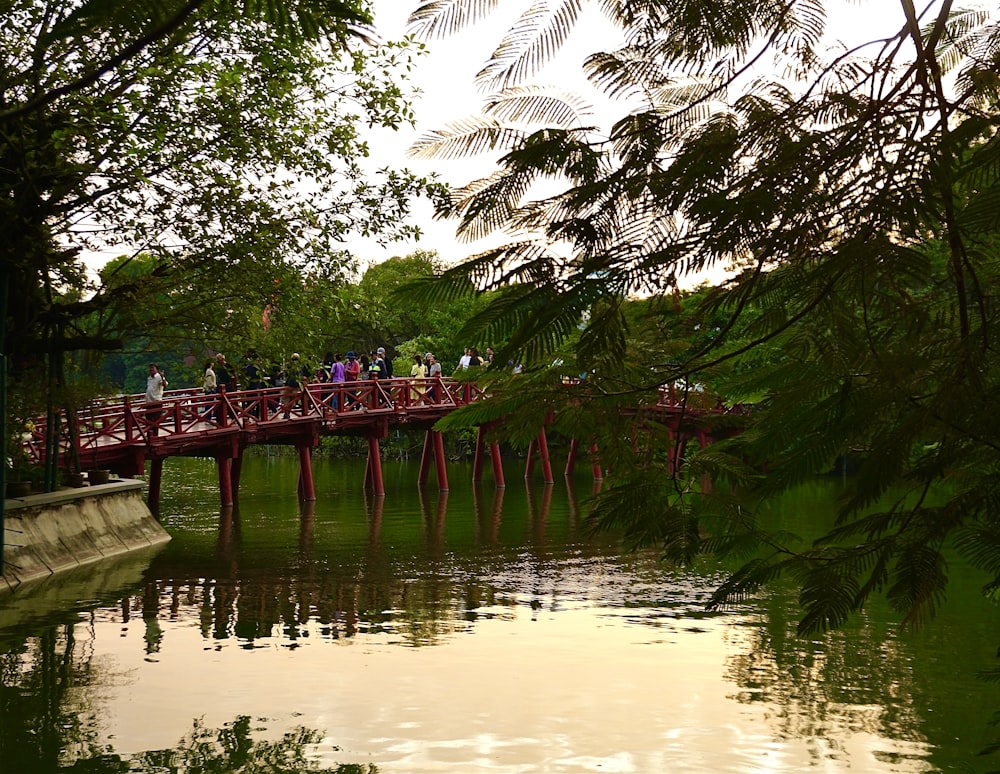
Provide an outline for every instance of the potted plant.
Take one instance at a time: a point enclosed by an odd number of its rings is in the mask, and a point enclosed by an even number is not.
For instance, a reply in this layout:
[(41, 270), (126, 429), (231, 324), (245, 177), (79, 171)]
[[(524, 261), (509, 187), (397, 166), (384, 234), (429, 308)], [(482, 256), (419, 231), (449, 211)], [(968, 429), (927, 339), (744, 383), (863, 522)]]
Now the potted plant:
[(31, 466), (27, 451), (23, 442), (29, 438), (34, 426), (26, 423), (18, 423), (19, 430), (13, 433), (10, 439), (9, 455), (7, 457), (8, 473), (6, 477), (6, 498), (15, 498), (27, 496), (32, 490)]
[(38, 468), (30, 457), (29, 448), (26, 444), (31, 441), (35, 428), (34, 417), (38, 415), (36, 405), (24, 395), (15, 392), (8, 395), (7, 404), (8, 420), (6, 428), (5, 481), (6, 489), (5, 496), (9, 498), (23, 497), (31, 492), (33, 478), (37, 478)]
[(87, 471), (87, 476), (88, 482), (91, 486), (105, 484), (109, 483), (110, 477), (110, 471), (106, 469), (93, 468)]

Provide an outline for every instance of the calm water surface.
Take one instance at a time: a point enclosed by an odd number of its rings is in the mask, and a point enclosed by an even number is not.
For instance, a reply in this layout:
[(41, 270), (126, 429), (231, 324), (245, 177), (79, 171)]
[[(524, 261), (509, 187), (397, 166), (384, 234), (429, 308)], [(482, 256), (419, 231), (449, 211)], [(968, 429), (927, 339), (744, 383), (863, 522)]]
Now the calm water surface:
[[(795, 592), (782, 586), (742, 609), (707, 615), (702, 606), (722, 571), (711, 564), (681, 572), (662, 566), (651, 553), (624, 554), (614, 536), (590, 537), (582, 527), (590, 480), (526, 487), (510, 463), (507, 490), (469, 485), (470, 468), (450, 469), (451, 492), (418, 491), (416, 464), (387, 464), (385, 500), (364, 497), (362, 464), (316, 460), (318, 503), (301, 505), (295, 498), (296, 460), (264, 457), (245, 460), (239, 509), (219, 512), (213, 463), (171, 459), (165, 467), (162, 520), (174, 539), (161, 550), (91, 567), (0, 598), (0, 772), (380, 772), (875, 772), (986, 771), (1000, 767), (1000, 760), (975, 754), (995, 737), (987, 721), (1000, 706), (1000, 689), (975, 678), (976, 670), (996, 666), (1000, 616), (977, 592), (982, 581), (957, 563), (950, 569), (955, 586), (935, 625), (915, 635), (899, 633), (894, 617), (878, 603), (843, 631), (810, 639), (795, 638)], [(783, 500), (772, 518), (807, 536), (829, 518), (838, 481), (818, 481)]]

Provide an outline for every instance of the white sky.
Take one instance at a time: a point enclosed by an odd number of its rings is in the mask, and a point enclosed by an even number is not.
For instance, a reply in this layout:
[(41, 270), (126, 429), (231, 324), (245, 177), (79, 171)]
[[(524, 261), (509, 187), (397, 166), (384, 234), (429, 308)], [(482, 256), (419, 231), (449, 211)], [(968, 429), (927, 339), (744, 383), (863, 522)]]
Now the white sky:
[[(477, 93), (473, 83), (474, 76), (526, 3), (509, 1), (503, 5), (503, 13), (497, 12), (459, 36), (426, 41), (430, 53), (419, 60), (415, 80), (423, 92), (416, 104), (417, 128), (392, 132), (380, 130), (371, 134), (370, 143), (374, 150), (376, 166), (405, 166), (421, 174), (437, 173), (447, 182), (459, 186), (490, 172), (490, 161), (479, 159), (428, 162), (406, 158), (405, 149), (422, 134), (478, 113), (484, 95)], [(536, 78), (535, 82), (561, 86), (584, 94), (595, 102), (600, 97), (588, 89), (581, 72), (583, 58), (599, 48), (612, 48), (615, 30), (589, 5), (558, 59)], [(831, 38), (860, 42), (895, 33), (903, 22), (900, 0), (832, 0), (828, 3)], [(457, 261), (488, 246), (483, 243), (470, 245), (456, 240), (454, 223), (434, 221), (429, 203), (420, 202), (413, 219), (426, 234), (419, 243), (396, 243), (383, 248), (372, 242), (352, 242), (350, 246), (364, 263), (377, 262), (396, 255), (405, 255), (418, 248), (437, 251), (446, 262)], [(374, 0), (376, 29), (384, 40), (400, 39), (406, 32), (405, 21), (416, 0)], [(923, 5), (917, 0), (918, 11)]]

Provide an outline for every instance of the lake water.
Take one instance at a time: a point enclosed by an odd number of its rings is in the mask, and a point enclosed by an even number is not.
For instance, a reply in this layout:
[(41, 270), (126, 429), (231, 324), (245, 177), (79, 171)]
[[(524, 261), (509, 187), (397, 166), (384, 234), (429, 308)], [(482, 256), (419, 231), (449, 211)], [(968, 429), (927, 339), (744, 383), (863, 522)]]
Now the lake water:
[[(997, 666), (1000, 616), (977, 592), (982, 580), (956, 562), (949, 600), (932, 626), (916, 634), (901, 633), (885, 605), (877, 603), (842, 631), (806, 639), (795, 637), (795, 591), (780, 585), (741, 609), (708, 614), (702, 606), (723, 570), (710, 562), (682, 572), (662, 565), (653, 552), (624, 553), (614, 536), (589, 536), (583, 524), (590, 480), (527, 486), (510, 460), (505, 490), (470, 485), (471, 468), (457, 464), (449, 470), (450, 493), (418, 489), (416, 464), (386, 462), (386, 499), (365, 497), (363, 464), (315, 460), (317, 503), (297, 502), (295, 459), (252, 457), (244, 461), (239, 507), (219, 513), (214, 464), (206, 460), (171, 460), (165, 465), (161, 519), (173, 538), (164, 548), (61, 576), (0, 599), (0, 772), (325, 772), (396, 774), (415, 772), (877, 772), (986, 771), (1000, 767), (1000, 759), (975, 755), (995, 738), (988, 720), (1000, 706), (999, 687), (976, 678), (976, 670)], [(839, 481), (818, 480), (782, 500), (772, 518), (807, 535), (829, 520)]]

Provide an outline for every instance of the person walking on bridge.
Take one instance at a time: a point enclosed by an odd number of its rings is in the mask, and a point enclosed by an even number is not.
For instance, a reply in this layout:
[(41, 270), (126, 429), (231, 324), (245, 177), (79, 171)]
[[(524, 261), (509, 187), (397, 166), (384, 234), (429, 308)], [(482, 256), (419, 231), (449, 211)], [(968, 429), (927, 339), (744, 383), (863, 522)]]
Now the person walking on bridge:
[(223, 353), (216, 353), (216, 368), (217, 386), (228, 392), (235, 390), (235, 380), (229, 366)]
[(432, 353), (428, 352), (425, 357), (427, 376), (432, 381), (428, 390), (428, 397), (431, 403), (437, 402), (437, 387), (438, 381), (442, 376), (442, 367), (440, 363)]
[[(217, 387), (217, 392), (222, 393), (227, 393), (235, 390), (236, 386), (233, 374), (229, 367), (224, 354), (220, 352), (216, 354), (216, 364), (215, 368)], [(221, 427), (224, 418), (223, 413), (225, 409), (223, 402), (229, 399), (224, 397), (217, 398), (216, 420)]]
[[(217, 380), (216, 373), (213, 368), (213, 362), (211, 359), (206, 362), (203, 377), (203, 389), (205, 396), (212, 396), (217, 393)], [(199, 411), (202, 417), (212, 414), (214, 401), (210, 398), (206, 397), (204, 407)]]
[[(303, 367), (298, 353), (292, 353), (287, 373), (285, 385), (283, 392), (283, 402), (281, 408), (284, 419), (289, 419), (291, 410), (298, 401), (302, 399), (308, 383), (307, 369)], [(300, 413), (304, 413), (304, 407)]]
[(336, 352), (333, 356), (329, 371), (329, 378), (330, 392), (334, 393), (330, 401), (330, 405), (335, 411), (339, 409), (340, 402), (337, 393), (340, 389), (340, 385), (346, 381), (346, 370), (343, 361), (343, 356), (340, 352)]
[(426, 367), (419, 353), (413, 356), (414, 363), (411, 368), (410, 378), (421, 383), (411, 386), (410, 393), (411, 404), (418, 405), (424, 388), (423, 381), (426, 377)]
[[(357, 383), (359, 381), (361, 372), (361, 365), (353, 350), (349, 350), (346, 355), (346, 362), (344, 366), (345, 382)], [(345, 392), (344, 410), (357, 407), (357, 391)]]
[(379, 378), (393, 378), (393, 373), (392, 360), (387, 356), (385, 347), (378, 347), (376, 353), (377, 358), (381, 361), (381, 370), (379, 374)]
[(168, 385), (164, 375), (160, 373), (156, 363), (150, 363), (148, 367), (148, 373), (145, 397), (146, 409), (146, 418), (149, 424), (149, 436), (158, 436), (159, 423), (162, 413), (163, 392)]

